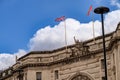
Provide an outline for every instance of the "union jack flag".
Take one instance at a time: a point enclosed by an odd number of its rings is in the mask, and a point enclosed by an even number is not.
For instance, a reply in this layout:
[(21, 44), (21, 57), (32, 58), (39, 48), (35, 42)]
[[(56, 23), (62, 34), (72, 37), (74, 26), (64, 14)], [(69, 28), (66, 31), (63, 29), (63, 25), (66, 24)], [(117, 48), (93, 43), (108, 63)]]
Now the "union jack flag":
[(61, 16), (61, 17), (55, 19), (56, 23), (57, 22), (65, 20), (65, 16)]

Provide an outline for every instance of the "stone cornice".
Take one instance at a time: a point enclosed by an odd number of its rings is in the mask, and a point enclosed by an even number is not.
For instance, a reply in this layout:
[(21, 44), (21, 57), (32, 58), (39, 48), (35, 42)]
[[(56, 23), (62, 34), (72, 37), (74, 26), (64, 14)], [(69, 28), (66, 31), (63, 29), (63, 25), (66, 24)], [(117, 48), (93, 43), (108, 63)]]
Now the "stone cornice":
[(68, 64), (82, 60), (83, 60), (87, 59), (91, 57), (91, 56), (90, 52), (89, 54), (87, 54), (80, 56), (80, 55), (72, 57), (65, 58), (60, 60), (48, 63), (31, 63), (30, 65), (30, 63), (23, 65), (19, 66), (18, 69), (23, 69), (29, 67), (45, 67), (46, 66), (47, 67), (55, 65), (62, 64), (63, 65)]
[[(40, 67), (45, 66), (50, 66), (60, 64), (67, 64), (72, 63), (77, 61), (84, 60), (86, 57), (87, 59), (91, 57), (91, 55), (99, 54), (99, 53), (103, 52), (103, 51), (102, 47), (101, 49), (93, 51), (91, 51), (85, 54), (81, 55), (77, 55), (70, 57), (66, 57), (66, 58), (55, 61), (46, 63), (29, 63), (24, 65), (24, 64), (19, 67), (20, 68), (33, 67), (39, 67), (42, 66)], [(113, 47), (113, 45), (119, 41), (120, 41), (120, 37), (115, 37), (113, 40), (112, 38), (108, 47), (106, 47), (106, 51), (110, 51)]]

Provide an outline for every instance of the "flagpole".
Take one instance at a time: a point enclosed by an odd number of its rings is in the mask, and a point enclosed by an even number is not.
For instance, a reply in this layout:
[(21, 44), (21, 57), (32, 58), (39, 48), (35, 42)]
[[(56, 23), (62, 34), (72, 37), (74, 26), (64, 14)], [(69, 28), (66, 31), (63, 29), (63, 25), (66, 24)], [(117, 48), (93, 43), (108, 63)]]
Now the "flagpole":
[(93, 9), (92, 12), (92, 22), (93, 20), (92, 25), (93, 29), (92, 27), (93, 31), (93, 40), (95, 44), (95, 36), (94, 25), (94, 20)]
[(65, 30), (64, 31), (65, 37), (65, 41), (66, 53), (67, 51), (67, 36), (66, 29), (66, 25), (65, 16), (61, 16), (63, 17), (56, 18), (55, 21), (59, 22), (60, 21), (64, 21), (64, 26)]
[(64, 19), (64, 23), (65, 31), (65, 41), (66, 53), (67, 51), (67, 38), (66, 27), (66, 21)]
[(93, 20), (92, 24), (93, 36), (93, 40), (95, 44), (95, 37), (94, 24), (94, 18), (93, 11), (92, 7), (93, 9), (92, 4), (89, 8), (87, 15), (89, 16), (91, 11), (92, 11), (92, 22)]

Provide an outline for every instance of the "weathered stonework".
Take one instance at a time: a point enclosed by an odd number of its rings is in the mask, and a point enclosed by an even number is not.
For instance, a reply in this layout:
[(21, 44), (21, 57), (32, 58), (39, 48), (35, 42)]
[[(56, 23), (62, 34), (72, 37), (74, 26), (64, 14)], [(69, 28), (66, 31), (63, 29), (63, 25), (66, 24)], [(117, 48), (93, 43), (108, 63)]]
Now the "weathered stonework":
[[(104, 77), (104, 70), (102, 61), (103, 59), (103, 49), (102, 36), (100, 36), (96, 38), (95, 37), (96, 43), (91, 39), (83, 42), (75, 41), (75, 44), (71, 45), (70, 44), (67, 48), (67, 52), (65, 47), (61, 48), (51, 51), (35, 51), (31, 52), (20, 58), (18, 60), (14, 65), (9, 68), (5, 70), (0, 73), (0, 79), (3, 80), (18, 80), (20, 76), (22, 79), (19, 80), (21, 80), (37, 80), (36, 78), (36, 74), (37, 72), (41, 72), (42, 73), (42, 77), (41, 80), (102, 80), (102, 77)], [(108, 74), (108, 80), (120, 80), (120, 39), (120, 22), (117, 27), (116, 31), (113, 32), (105, 35), (106, 45), (107, 68)], [(58, 72), (58, 79), (55, 79), (55, 73), (56, 69)]]

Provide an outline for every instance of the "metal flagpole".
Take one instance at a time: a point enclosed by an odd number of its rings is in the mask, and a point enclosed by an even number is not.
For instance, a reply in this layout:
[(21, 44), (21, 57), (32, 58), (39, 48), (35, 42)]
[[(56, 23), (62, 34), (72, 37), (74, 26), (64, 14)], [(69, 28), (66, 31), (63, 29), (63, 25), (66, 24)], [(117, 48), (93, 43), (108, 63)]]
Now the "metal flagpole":
[(64, 30), (65, 37), (65, 41), (66, 53), (67, 51), (67, 36), (66, 29), (66, 25), (65, 16), (61, 16), (61, 17), (55, 19), (55, 21), (60, 22), (60, 21), (64, 21), (64, 25), (65, 31)]
[(64, 23), (65, 31), (65, 41), (66, 51), (67, 53), (67, 38), (66, 27), (66, 21), (64, 19)]
[(95, 37), (94, 24), (94, 20), (93, 9), (92, 4), (89, 8), (87, 15), (89, 16), (91, 11), (92, 13), (92, 22), (93, 20), (92, 24), (93, 36), (93, 40), (95, 44)]
[(94, 25), (94, 20), (93, 9), (92, 12), (92, 22), (93, 20), (92, 25), (93, 29), (92, 27), (93, 31), (93, 40), (95, 44), (95, 36)]

